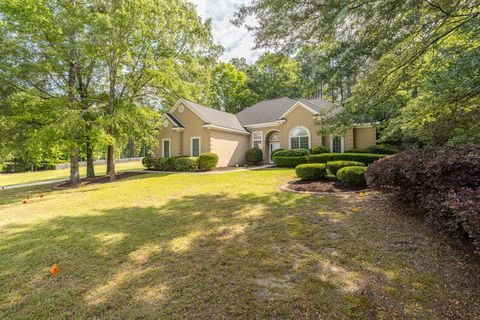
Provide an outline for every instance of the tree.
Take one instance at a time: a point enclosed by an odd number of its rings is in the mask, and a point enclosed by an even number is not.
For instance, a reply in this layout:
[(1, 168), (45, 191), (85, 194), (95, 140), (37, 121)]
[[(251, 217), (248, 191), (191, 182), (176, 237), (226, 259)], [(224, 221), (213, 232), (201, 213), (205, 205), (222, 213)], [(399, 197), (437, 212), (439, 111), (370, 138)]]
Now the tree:
[[(322, 88), (321, 92), (325, 94), (325, 79), (331, 92), (331, 96), (343, 106), (343, 111), (337, 113), (344, 120), (349, 117), (351, 123), (359, 119), (384, 120), (385, 134), (399, 134), (405, 138), (422, 139), (423, 132), (435, 123), (434, 128), (448, 127), (450, 118), (456, 120), (449, 124), (456, 126), (440, 139), (423, 139), (423, 143), (442, 144), (451, 141), (461, 141), (460, 136), (475, 136), (475, 126), (464, 125), (477, 117), (470, 111), (478, 102), (480, 86), (470, 86), (470, 78), (478, 79), (478, 75), (470, 72), (456, 72), (455, 68), (475, 64), (470, 54), (464, 55), (459, 51), (473, 52), (479, 45), (479, 25), (480, 5), (476, 2), (463, 0), (454, 2), (411, 0), (407, 1), (385, 0), (363, 1), (357, 0), (345, 2), (331, 0), (311, 1), (275, 0), (256, 0), (248, 5), (240, 7), (235, 21), (240, 25), (248, 15), (255, 15), (259, 24), (250, 28), (255, 34), (258, 47), (271, 47), (300, 56), (307, 74)], [(456, 81), (448, 82), (449, 87), (439, 86), (441, 74), (450, 76)], [(414, 121), (423, 114), (434, 118), (435, 122)], [(428, 66), (445, 67), (451, 71), (433, 70)], [(322, 69), (327, 71), (328, 79), (321, 77)], [(453, 53), (454, 60), (448, 58), (445, 52)], [(315, 59), (321, 68), (315, 71)], [(442, 63), (443, 58), (447, 58), (448, 64)]]
[(245, 73), (237, 69), (234, 65), (226, 63), (220, 63), (213, 69), (212, 78), (212, 106), (226, 112), (236, 113), (252, 104), (253, 100), (251, 91), (247, 86), (247, 77)]

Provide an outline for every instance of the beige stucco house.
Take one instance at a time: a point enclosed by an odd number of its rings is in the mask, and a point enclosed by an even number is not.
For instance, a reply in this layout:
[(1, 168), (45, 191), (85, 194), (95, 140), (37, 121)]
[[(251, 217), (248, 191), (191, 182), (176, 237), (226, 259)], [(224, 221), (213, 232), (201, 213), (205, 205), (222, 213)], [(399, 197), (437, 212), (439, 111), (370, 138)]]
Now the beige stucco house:
[(171, 110), (163, 115), (161, 121), (161, 129), (158, 136), (159, 146), (155, 151), (156, 157), (169, 157), (182, 155), (197, 156), (202, 153), (211, 152), (218, 154), (219, 158), (218, 167), (241, 165), (245, 163), (245, 153), (247, 149), (254, 147), (263, 149), (264, 163), (271, 163), (271, 154), (273, 150), (280, 149), (309, 148), (319, 145), (327, 145), (332, 152), (344, 152), (354, 148), (362, 148), (376, 143), (376, 128), (370, 124), (356, 125), (350, 129), (342, 136), (317, 135), (316, 118), (322, 108), (328, 107), (330, 103), (321, 99), (305, 100), (306, 99), (295, 100), (288, 98), (280, 98), (260, 102), (236, 114), (232, 114), (204, 106), (182, 99), (178, 100)]

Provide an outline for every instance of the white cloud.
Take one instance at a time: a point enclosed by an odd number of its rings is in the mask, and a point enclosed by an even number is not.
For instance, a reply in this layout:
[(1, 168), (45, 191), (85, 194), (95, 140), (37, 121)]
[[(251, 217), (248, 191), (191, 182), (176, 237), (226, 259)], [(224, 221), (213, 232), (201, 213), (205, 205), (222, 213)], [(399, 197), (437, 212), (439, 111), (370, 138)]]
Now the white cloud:
[(198, 14), (205, 19), (212, 18), (212, 29), (215, 42), (225, 46), (225, 51), (221, 58), (224, 62), (234, 58), (244, 58), (249, 62), (254, 62), (264, 50), (252, 50), (255, 45), (253, 35), (244, 27), (239, 28), (233, 25), (230, 21), (233, 17), (236, 10), (235, 5), (247, 4), (250, 0), (191, 0), (197, 7)]

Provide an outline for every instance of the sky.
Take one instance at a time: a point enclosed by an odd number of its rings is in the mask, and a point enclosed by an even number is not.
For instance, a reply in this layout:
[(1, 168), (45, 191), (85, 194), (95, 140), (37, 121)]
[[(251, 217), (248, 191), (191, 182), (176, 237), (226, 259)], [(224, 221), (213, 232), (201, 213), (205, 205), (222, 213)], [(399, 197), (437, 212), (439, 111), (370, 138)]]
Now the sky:
[[(228, 61), (232, 58), (239, 58), (243, 57), (250, 63), (255, 61), (264, 50), (253, 50), (254, 45), (254, 39), (252, 34), (244, 27), (239, 28), (233, 25), (230, 21), (233, 17), (236, 10), (235, 5), (241, 5), (249, 2), (251, 0), (189, 0), (197, 5), (198, 14), (204, 19), (211, 18), (214, 39), (217, 44), (223, 45), (225, 51), (221, 58), (224, 61)], [(249, 20), (249, 23), (254, 22)]]

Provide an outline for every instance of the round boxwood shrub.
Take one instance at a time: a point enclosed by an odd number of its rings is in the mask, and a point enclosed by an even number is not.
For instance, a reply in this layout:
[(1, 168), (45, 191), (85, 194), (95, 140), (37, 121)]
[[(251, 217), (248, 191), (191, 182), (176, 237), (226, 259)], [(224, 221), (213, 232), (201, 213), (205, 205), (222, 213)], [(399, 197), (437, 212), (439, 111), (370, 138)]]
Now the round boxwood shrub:
[(277, 167), (288, 167), (295, 168), (297, 165), (302, 164), (308, 163), (308, 157), (306, 156), (292, 157), (285, 157), (276, 155), (273, 157), (273, 161)]
[(146, 157), (142, 159), (142, 163), (147, 169), (152, 170), (157, 170), (162, 171), (160, 170), (165, 170), (165, 164), (167, 159), (163, 158), (153, 157)]
[(263, 153), (261, 149), (257, 148), (252, 148), (247, 150), (245, 155), (246, 161), (249, 164), (257, 164), (263, 160)]
[(324, 164), (301, 164), (295, 167), (295, 171), (298, 177), (303, 180), (319, 180), (325, 177), (326, 173), (326, 165)]
[(275, 153), (276, 156), (283, 157), (293, 157), (308, 156), (310, 152), (309, 151), (308, 149), (304, 149), (300, 148), (301, 149), (295, 149), (283, 150)]
[(362, 187), (366, 185), (365, 173), (368, 167), (362, 166), (351, 166), (342, 168), (338, 171), (336, 175), (338, 180), (344, 184), (348, 186), (357, 187)]
[(218, 162), (219, 158), (217, 154), (213, 153), (204, 153), (199, 156), (198, 160), (198, 164), (199, 170), (205, 171), (209, 171), (213, 170), (216, 166)]
[(331, 161), (326, 163), (327, 168), (332, 174), (336, 175), (336, 174), (341, 168), (351, 166), (365, 166), (365, 164), (361, 162), (355, 161), (349, 161), (340, 160), (336, 161)]
[(326, 146), (313, 146), (310, 153), (312, 154), (316, 154), (329, 153), (330, 151), (328, 147)]
[(181, 171), (185, 172), (198, 170), (198, 157), (178, 156), (176, 157), (172, 157), (166, 160), (165, 165), (166, 169), (164, 170), (173, 171)]

